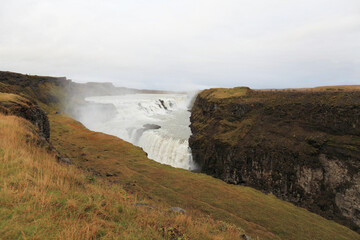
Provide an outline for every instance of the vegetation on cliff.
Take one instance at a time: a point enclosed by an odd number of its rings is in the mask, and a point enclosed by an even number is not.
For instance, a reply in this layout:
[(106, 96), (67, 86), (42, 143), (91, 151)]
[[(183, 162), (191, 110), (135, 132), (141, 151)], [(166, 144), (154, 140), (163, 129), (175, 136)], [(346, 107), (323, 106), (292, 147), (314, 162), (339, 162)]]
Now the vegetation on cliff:
[(360, 151), (360, 95), (359, 86), (338, 86), (296, 90), (251, 90), (247, 88), (221, 89), (211, 89), (201, 92), (196, 99), (192, 112), (191, 121), (191, 126), (193, 134), (190, 141), (194, 159), (202, 168), (202, 172), (220, 178), (229, 183), (247, 185), (275, 195), (280, 198), (294, 203), (324, 216), (356, 229), (360, 226), (360, 177), (359, 173)]
[[(39, 130), (27, 121), (8, 113), (0, 115), (0, 235), (7, 239), (17, 238), (32, 239), (56, 238), (63, 239), (118, 239), (239, 239), (244, 232), (256, 239), (358, 239), (359, 235), (347, 228), (312, 213), (251, 188), (226, 184), (222, 181), (203, 174), (198, 174), (160, 164), (148, 159), (142, 150), (116, 137), (90, 131), (73, 119), (58, 112), (63, 102), (62, 97), (67, 96), (60, 79), (48, 78), (48, 82), (43, 83), (36, 77), (23, 76), (29, 81), (33, 81), (38, 83), (29, 83), (32, 87), (20, 91), (16, 81), (12, 82), (0, 78), (1, 87), (7, 92), (22, 94), (22, 98), (31, 98), (47, 111), (50, 124), (50, 139), (53, 146), (65, 157), (69, 159), (72, 165), (58, 163), (56, 153), (50, 145), (36, 134)], [(187, 211), (185, 215), (169, 212), (169, 207), (179, 206)], [(45, 96), (46, 100), (30, 94), (46, 90), (38, 96)]]

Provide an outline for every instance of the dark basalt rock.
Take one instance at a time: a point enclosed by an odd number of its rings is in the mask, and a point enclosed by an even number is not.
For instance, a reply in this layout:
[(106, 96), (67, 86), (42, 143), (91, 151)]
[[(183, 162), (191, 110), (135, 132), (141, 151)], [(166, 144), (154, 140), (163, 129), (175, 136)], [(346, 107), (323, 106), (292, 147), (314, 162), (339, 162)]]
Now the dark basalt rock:
[(69, 158), (63, 155), (51, 144), (50, 139), (50, 127), (48, 118), (45, 112), (35, 103), (25, 98), (18, 95), (13, 94), (1, 93), (0, 91), (0, 113), (7, 115), (14, 115), (26, 119), (34, 125), (36, 133), (39, 137), (34, 139), (30, 138), (29, 137), (29, 141), (31, 141), (35, 144), (45, 147), (47, 151), (51, 152), (55, 155), (57, 162), (69, 165), (72, 164)]
[(251, 240), (253, 239), (249, 236), (245, 234), (242, 234), (240, 239), (243, 240)]
[(147, 130), (156, 129), (160, 129), (161, 127), (161, 126), (154, 124), (144, 124), (143, 127), (144, 128)]
[(250, 91), (245, 96), (233, 98), (208, 98), (210, 90), (206, 90), (198, 96), (192, 109), (191, 122), (192, 135), (189, 141), (194, 161), (201, 167), (201, 171), (232, 184), (241, 184), (253, 187), (276, 196), (354, 229), (360, 229), (360, 91), (328, 92), (278, 92)]
[(31, 122), (38, 130), (39, 135), (44, 138), (48, 141), (50, 137), (50, 126), (48, 118), (45, 112), (41, 109), (34, 103), (24, 98), (19, 98), (15, 101), (10, 101), (0, 102), (0, 112), (7, 115), (13, 115), (21, 117)]
[(160, 105), (161, 103), (160, 109), (161, 107), (164, 108), (166, 110), (168, 110), (165, 104), (164, 100), (160, 99), (159, 98)]

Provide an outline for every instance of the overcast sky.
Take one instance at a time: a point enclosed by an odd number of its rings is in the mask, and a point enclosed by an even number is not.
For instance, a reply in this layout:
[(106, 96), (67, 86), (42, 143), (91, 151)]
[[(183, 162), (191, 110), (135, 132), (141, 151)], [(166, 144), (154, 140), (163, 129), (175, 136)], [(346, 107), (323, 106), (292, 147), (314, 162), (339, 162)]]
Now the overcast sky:
[(360, 84), (360, 0), (50, 0), (0, 0), (0, 70), (42, 75), (66, 76), (74, 81), (81, 82), (95, 81), (102, 82), (113, 82), (118, 86), (154, 89), (186, 90), (196, 88), (246, 86), (254, 88), (279, 88), (350, 84)]

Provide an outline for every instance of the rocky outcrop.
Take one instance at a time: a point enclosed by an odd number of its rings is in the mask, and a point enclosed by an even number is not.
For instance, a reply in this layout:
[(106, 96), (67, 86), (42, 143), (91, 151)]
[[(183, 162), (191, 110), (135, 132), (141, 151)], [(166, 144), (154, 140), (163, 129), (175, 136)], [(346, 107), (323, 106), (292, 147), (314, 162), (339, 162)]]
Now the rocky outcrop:
[(39, 135), (48, 141), (50, 137), (50, 127), (48, 118), (45, 112), (41, 109), (34, 103), (24, 98), (17, 95), (13, 94), (0, 93), (0, 112), (7, 115), (15, 115), (23, 118), (31, 122), (38, 130)]
[(199, 94), (192, 109), (191, 126), (193, 134), (189, 141), (194, 161), (201, 167), (201, 171), (230, 183), (247, 185), (272, 194), (282, 199), (290, 202), (355, 229), (360, 229), (360, 91), (343, 90), (331, 91), (310, 91), (306, 92), (294, 91), (254, 91), (245, 88), (229, 89), (216, 89), (206, 90)]
[(53, 153), (57, 161), (64, 164), (72, 164), (69, 158), (63, 155), (51, 144), (50, 139), (50, 127), (48, 118), (46, 113), (36, 104), (29, 100), (25, 98), (15, 94), (3, 93), (0, 92), (0, 113), (7, 115), (14, 115), (26, 119), (34, 125), (34, 130), (39, 137), (35, 144), (44, 146), (48, 151)]

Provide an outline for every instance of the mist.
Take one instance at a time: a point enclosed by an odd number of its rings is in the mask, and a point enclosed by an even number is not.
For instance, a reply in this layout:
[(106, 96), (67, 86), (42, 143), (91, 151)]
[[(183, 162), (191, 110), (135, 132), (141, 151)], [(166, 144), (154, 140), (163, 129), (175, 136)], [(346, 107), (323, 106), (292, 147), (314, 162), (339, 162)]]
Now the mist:
[(74, 117), (90, 130), (97, 131), (116, 136), (126, 141), (142, 148), (147, 154), (148, 158), (152, 159), (160, 163), (170, 165), (174, 167), (190, 170), (197, 170), (196, 164), (192, 161), (192, 156), (188, 141), (191, 134), (190, 126), (190, 110), (196, 96), (195, 91), (189, 94), (183, 93), (173, 93), (169, 94), (161, 93), (145, 93), (139, 92), (120, 95), (87, 97), (85, 103), (73, 107), (74, 111)]

